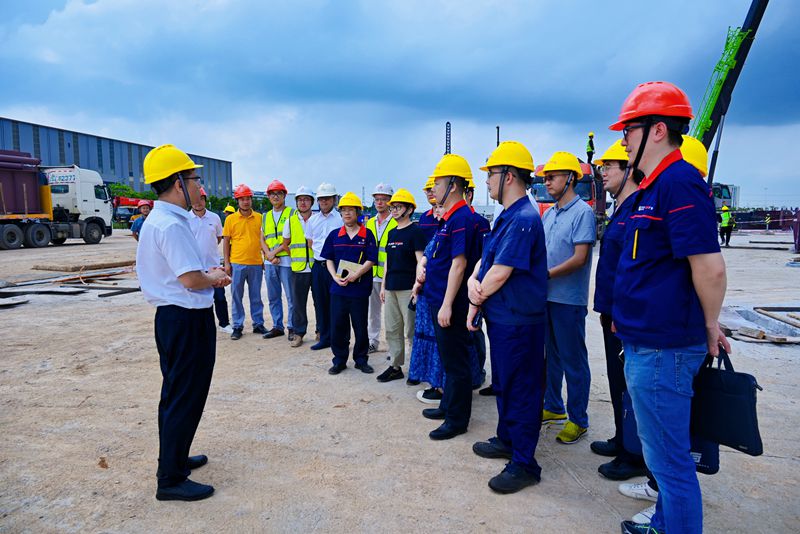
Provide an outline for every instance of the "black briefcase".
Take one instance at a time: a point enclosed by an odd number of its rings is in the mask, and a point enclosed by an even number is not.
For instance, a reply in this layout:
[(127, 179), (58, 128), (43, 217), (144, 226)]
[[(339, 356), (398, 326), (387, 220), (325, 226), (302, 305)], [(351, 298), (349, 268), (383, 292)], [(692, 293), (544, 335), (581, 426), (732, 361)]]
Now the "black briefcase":
[(728, 354), (721, 347), (717, 365), (713, 366), (714, 356), (708, 355), (694, 380), (694, 397), (692, 403), (691, 431), (694, 435), (757, 457), (763, 453), (763, 446), (758, 426), (756, 407), (756, 390), (762, 390), (752, 375), (734, 371)]

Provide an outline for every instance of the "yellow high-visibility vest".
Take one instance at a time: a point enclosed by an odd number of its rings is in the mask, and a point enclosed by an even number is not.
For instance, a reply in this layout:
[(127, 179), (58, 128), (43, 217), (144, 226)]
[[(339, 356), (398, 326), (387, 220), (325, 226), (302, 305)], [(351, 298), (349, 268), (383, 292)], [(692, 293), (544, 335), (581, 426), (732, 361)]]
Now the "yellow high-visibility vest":
[[(281, 214), (276, 226), (274, 219), (274, 211), (270, 210), (263, 214), (262, 224), (262, 228), (268, 248), (271, 251), (280, 246), (283, 240), (282, 234), (284, 225), (294, 211), (291, 207), (285, 207)], [(287, 251), (282, 251), (276, 255), (279, 257), (288, 255)]]
[(378, 264), (373, 267), (373, 277), (383, 278), (386, 259), (386, 245), (388, 241), (388, 235), (390, 230), (397, 227), (397, 221), (393, 218), (391, 218), (385, 227), (382, 235), (378, 236), (377, 229), (377, 216), (368, 220), (366, 226), (368, 230), (372, 232), (378, 246)]
[(299, 212), (295, 212), (289, 217), (290, 229), (290, 241), (289, 250), (291, 258), (291, 267), (293, 272), (302, 272), (306, 267), (310, 268), (313, 264), (313, 252), (308, 244), (300, 218)]

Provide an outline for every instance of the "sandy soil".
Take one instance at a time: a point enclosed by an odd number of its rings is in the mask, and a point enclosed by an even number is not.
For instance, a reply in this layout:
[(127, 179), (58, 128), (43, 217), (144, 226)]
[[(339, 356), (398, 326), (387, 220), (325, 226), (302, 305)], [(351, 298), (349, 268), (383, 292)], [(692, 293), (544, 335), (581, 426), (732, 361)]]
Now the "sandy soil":
[[(537, 457), (544, 470), (540, 485), (503, 497), (490, 491), (485, 483), (503, 468), (503, 462), (477, 458), (471, 451), (472, 442), (494, 436), (496, 412), (493, 399), (475, 396), (469, 433), (446, 442), (431, 442), (426, 433), (438, 425), (421, 417), (423, 406), (403, 380), (384, 384), (351, 368), (335, 378), (326, 374), (330, 355), (311, 352), (308, 346), (290, 350), (285, 338), (267, 341), (248, 333), (239, 342), (218, 338), (215, 378), (192, 452), (209, 454), (210, 462), (192, 477), (216, 487), (215, 497), (198, 503), (159, 503), (154, 499), (157, 446), (156, 411), (161, 380), (152, 331), (153, 311), (138, 293), (106, 298), (91, 292), (76, 296), (31, 296), (28, 304), (0, 311), (3, 341), (0, 392), (0, 532), (222, 532), (281, 531), (390, 532), (410, 531), (619, 532), (619, 522), (651, 504), (619, 495), (616, 483), (601, 478), (595, 470), (604, 460), (589, 451), (589, 441), (610, 437), (613, 428), (599, 320), (591, 312), (586, 323), (593, 379), (590, 403), (591, 428), (587, 439), (569, 447), (555, 443), (555, 429), (543, 429)], [(758, 396), (765, 455), (755, 458), (722, 448), (720, 474), (702, 477), (707, 532), (750, 532), (795, 531), (800, 521), (798, 380), (799, 347), (733, 342), (736, 369), (754, 373), (765, 390)], [(789, 252), (730, 249), (724, 252), (729, 268), (729, 302), (747, 305), (800, 304), (800, 271), (785, 266)], [(134, 256), (135, 242), (123, 231), (95, 246), (80, 245), (0, 252), (0, 279), (18, 281), (51, 274), (29, 270), (34, 263), (125, 260)], [(384, 352), (370, 358), (378, 373), (384, 369)], [(746, 244), (748, 237), (737, 235), (733, 244)], [(136, 285), (134, 276), (119, 284)]]

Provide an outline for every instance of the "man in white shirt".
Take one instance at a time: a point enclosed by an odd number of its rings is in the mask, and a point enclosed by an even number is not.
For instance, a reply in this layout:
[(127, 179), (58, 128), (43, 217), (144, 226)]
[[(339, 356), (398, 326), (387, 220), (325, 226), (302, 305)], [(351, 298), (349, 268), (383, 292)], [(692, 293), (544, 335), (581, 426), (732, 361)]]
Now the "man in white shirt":
[(331, 347), (330, 316), (330, 289), (332, 282), (332, 278), (326, 266), (326, 262), (321, 253), (326, 239), (331, 232), (340, 228), (343, 224), (341, 216), (334, 208), (337, 197), (336, 189), (332, 184), (323, 182), (317, 189), (317, 201), (320, 211), (311, 216), (307, 224), (307, 237), (314, 253), (314, 263), (312, 267), (312, 295), (315, 307), (317, 329), (320, 337), (318, 342), (310, 348), (314, 350), (321, 350)]
[[(204, 265), (207, 269), (221, 266), (221, 256), (219, 250), (219, 244), (222, 239), (223, 226), (217, 214), (206, 209), (207, 203), (207, 195), (205, 189), (200, 187), (201, 199), (198, 203), (192, 205), (192, 211), (194, 217), (191, 221), (192, 231), (198, 241)], [(232, 335), (233, 329), (230, 325), (230, 321), (225, 291), (224, 287), (214, 288), (214, 306), (219, 325), (220, 332)]]
[(158, 411), (159, 445), (157, 500), (193, 501), (208, 498), (214, 491), (214, 487), (188, 480), (191, 471), (207, 463), (208, 459), (205, 455), (189, 456), (190, 447), (201, 418), (209, 390), (215, 361), (216, 333), (212, 309), (213, 289), (230, 284), (230, 279), (219, 266), (207, 269), (202, 260), (202, 254), (190, 226), (190, 206), (200, 200), (200, 177), (196, 171), (202, 165), (196, 165), (187, 154), (172, 145), (162, 145), (150, 151), (143, 161), (145, 181), (159, 195), (154, 208), (142, 227), (137, 253), (137, 273), (143, 294), (148, 303), (157, 307), (155, 318), (155, 337), (163, 380)]
[(291, 320), (294, 327), (294, 338), (289, 340), (292, 347), (297, 347), (301, 346), (308, 327), (307, 306), (308, 295), (312, 282), (312, 268), (314, 261), (314, 255), (307, 238), (309, 222), (312, 215), (311, 209), (314, 202), (314, 194), (309, 187), (301, 186), (296, 190), (295, 197), (297, 208), (290, 216), (288, 223), (283, 225), (283, 246), (288, 250), (291, 264), (290, 294), (294, 305)]

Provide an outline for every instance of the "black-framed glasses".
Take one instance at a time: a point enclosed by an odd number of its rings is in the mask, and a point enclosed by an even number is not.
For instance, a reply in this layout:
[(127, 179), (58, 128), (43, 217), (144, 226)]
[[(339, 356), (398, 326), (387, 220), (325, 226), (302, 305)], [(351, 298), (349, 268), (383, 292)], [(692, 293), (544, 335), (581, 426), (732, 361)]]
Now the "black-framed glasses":
[(628, 136), (631, 131), (639, 128), (643, 128), (646, 124), (647, 123), (638, 123), (634, 124), (629, 124), (624, 127), (623, 127), (622, 131), (623, 135), (623, 138), (627, 140)]
[(285, 194), (283, 191), (272, 191), (268, 193), (268, 196), (279, 196), (282, 194), (286, 195)]
[(503, 175), (508, 172), (508, 168), (503, 168), (505, 169), (492, 171), (493, 170), (487, 170), (487, 180), (491, 179), (492, 176), (498, 174)]
[(389, 210), (392, 211), (399, 211), (405, 208), (405, 207), (399, 204), (392, 204), (389, 206)]
[(545, 175), (543, 178), (543, 182), (553, 181), (556, 178), (561, 176), (565, 176), (569, 177), (570, 173), (557, 173), (559, 174), (555, 174)]

